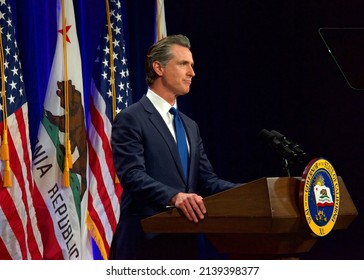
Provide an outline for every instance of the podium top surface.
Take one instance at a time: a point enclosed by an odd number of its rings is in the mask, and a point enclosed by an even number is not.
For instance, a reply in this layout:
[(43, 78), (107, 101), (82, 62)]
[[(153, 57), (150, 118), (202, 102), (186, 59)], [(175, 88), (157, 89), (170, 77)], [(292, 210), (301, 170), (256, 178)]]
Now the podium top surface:
[[(301, 178), (283, 177), (276, 178), (262, 178), (205, 198), (204, 202), (207, 209), (207, 213), (204, 220), (197, 223), (190, 222), (178, 209), (172, 209), (148, 218), (142, 220), (142, 225), (145, 232), (154, 233), (264, 233), (275, 233), (296, 232), (309, 229), (303, 221), (302, 215), (298, 206), (298, 194)], [(341, 193), (341, 201), (339, 217), (334, 229), (343, 229), (347, 227), (356, 216), (357, 212), (344, 183), (339, 176), (340, 191)]]

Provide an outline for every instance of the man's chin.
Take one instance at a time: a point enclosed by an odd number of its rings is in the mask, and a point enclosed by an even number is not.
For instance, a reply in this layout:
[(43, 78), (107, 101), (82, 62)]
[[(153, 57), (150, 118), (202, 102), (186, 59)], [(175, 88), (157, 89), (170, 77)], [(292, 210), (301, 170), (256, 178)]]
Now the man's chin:
[(189, 89), (188, 91), (181, 92), (177, 95), (179, 96), (183, 96), (188, 94), (189, 93)]

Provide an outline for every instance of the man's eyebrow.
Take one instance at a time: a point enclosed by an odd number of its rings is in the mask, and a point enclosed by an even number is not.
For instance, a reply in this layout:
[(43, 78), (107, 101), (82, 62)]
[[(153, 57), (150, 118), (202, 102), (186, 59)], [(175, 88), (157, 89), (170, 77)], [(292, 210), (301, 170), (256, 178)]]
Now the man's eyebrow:
[(192, 61), (184, 60), (182, 60), (178, 63), (183, 64), (189, 64), (194, 65), (194, 61), (190, 62)]

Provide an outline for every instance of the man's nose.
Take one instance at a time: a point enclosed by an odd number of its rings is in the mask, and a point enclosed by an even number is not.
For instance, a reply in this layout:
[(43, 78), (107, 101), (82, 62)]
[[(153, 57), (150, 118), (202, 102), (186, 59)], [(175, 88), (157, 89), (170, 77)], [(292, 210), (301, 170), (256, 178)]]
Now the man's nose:
[(195, 73), (192, 66), (190, 66), (187, 73), (189, 73), (187, 74), (193, 77), (195, 76)]

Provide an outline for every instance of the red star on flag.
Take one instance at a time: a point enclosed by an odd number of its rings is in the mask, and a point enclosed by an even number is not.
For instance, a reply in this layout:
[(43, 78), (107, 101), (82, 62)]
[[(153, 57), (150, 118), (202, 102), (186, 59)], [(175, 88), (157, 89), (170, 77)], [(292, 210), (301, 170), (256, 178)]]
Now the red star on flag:
[[(71, 43), (69, 37), (68, 38), (67, 33), (71, 27), (71, 25), (67, 25), (66, 28), (66, 41), (70, 43)], [(63, 29), (61, 29), (57, 31), (59, 32), (59, 33), (63, 35)]]

